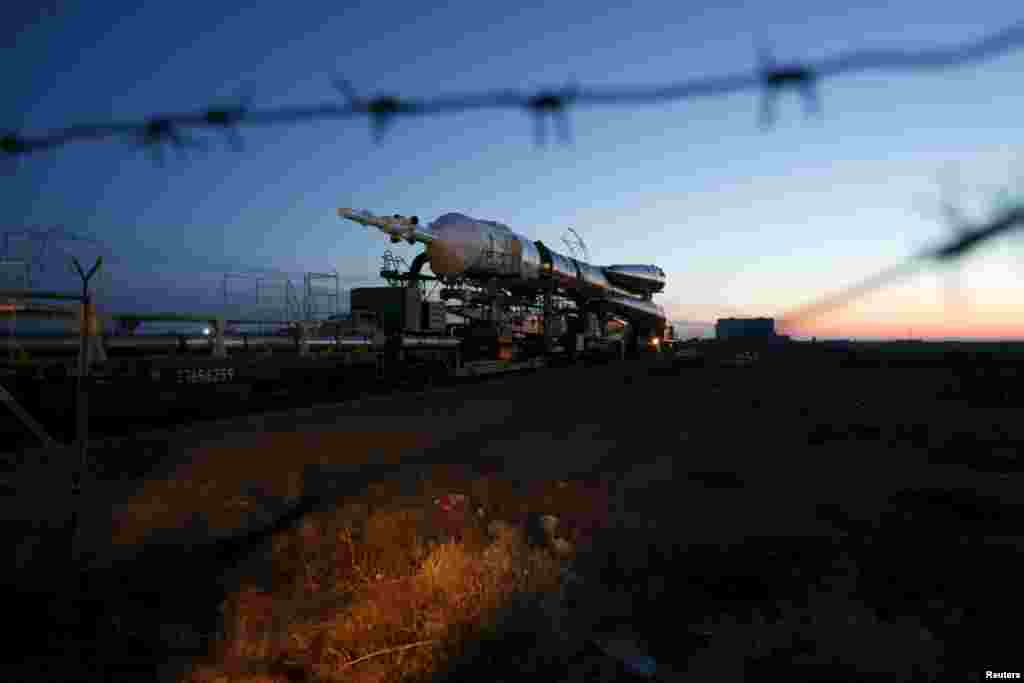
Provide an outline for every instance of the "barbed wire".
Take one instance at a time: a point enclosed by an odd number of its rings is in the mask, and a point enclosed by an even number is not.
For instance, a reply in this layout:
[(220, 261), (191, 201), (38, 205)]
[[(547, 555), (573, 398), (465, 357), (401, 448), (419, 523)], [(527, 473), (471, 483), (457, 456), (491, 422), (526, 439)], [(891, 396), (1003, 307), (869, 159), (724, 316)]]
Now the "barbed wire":
[(984, 244), (1024, 227), (1024, 204), (1009, 204), (1004, 201), (1003, 206), (997, 208), (988, 220), (978, 225), (971, 225), (962, 219), (962, 213), (957, 211), (949, 212), (960, 217), (955, 226), (958, 235), (940, 246), (924, 250), (902, 263), (889, 267), (862, 281), (808, 304), (795, 309), (778, 317), (779, 326), (784, 330), (792, 329), (794, 325), (806, 322), (847, 305), (856, 299), (871, 292), (897, 283), (930, 263), (947, 264), (961, 261)]
[(0, 134), (0, 157), (12, 159), (86, 140), (127, 139), (151, 151), (155, 161), (162, 164), (164, 147), (174, 147), (182, 156), (192, 149), (207, 149), (210, 140), (193, 136), (193, 131), (205, 129), (219, 131), (233, 149), (242, 149), (241, 126), (290, 125), (311, 121), (368, 117), (374, 141), (380, 142), (398, 117), (436, 115), (487, 109), (521, 109), (534, 117), (536, 144), (544, 146), (549, 120), (555, 127), (563, 143), (572, 141), (568, 115), (570, 107), (586, 106), (650, 104), (729, 95), (745, 91), (761, 91), (760, 121), (763, 130), (774, 126), (777, 100), (783, 92), (794, 91), (803, 99), (807, 116), (822, 114), (819, 86), (826, 79), (874, 71), (934, 71), (984, 62), (1024, 46), (1024, 20), (979, 39), (950, 46), (920, 50), (877, 49), (853, 51), (816, 62), (778, 63), (766, 48), (758, 49), (759, 65), (753, 72), (700, 78), (664, 85), (581, 89), (577, 84), (531, 93), (506, 90), (429, 98), (408, 98), (390, 94), (363, 97), (346, 78), (332, 78), (333, 86), (347, 99), (345, 105), (336, 102), (255, 110), (245, 98), (230, 106), (219, 106), (186, 113), (154, 115), (141, 121), (83, 124), (34, 135), (8, 129)]

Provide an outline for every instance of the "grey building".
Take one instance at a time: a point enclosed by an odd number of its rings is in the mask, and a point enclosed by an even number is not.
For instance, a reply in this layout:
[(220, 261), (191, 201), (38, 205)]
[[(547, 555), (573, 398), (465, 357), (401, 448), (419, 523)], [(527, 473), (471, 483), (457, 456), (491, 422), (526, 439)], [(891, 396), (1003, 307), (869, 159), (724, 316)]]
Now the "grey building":
[(723, 318), (717, 320), (715, 328), (716, 338), (721, 340), (730, 339), (776, 339), (774, 318)]

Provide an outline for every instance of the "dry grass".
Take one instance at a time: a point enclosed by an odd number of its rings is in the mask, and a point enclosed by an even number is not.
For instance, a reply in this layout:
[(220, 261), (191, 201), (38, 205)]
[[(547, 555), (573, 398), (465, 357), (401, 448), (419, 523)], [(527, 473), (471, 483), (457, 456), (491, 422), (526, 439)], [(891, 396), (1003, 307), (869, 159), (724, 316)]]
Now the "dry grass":
[[(501, 482), (480, 477), (457, 484), (458, 469), (440, 467), (436, 477), (427, 478), (416, 495), (396, 497), (386, 484), (367, 490), (364, 500), (308, 516), (298, 527), (275, 537), (265, 555), (248, 562), (242, 584), (223, 605), (224, 635), (208, 661), (198, 664), (187, 680), (198, 682), (312, 680), (393, 681), (433, 680), (495, 656), (495, 650), (519, 659), (527, 649), (540, 663), (566, 659), (570, 654), (564, 597), (567, 562), (548, 547), (531, 542), (525, 521), (526, 511), (556, 512), (575, 520), (572, 531), (589, 528), (606, 513), (604, 499), (585, 495), (595, 487), (582, 482), (561, 482), (517, 492)], [(472, 493), (448, 497), (440, 492), (441, 484)], [(497, 511), (524, 518), (518, 523), (508, 522), (486, 511)], [(520, 642), (523, 632), (533, 634), (535, 643)]]
[[(264, 556), (251, 559), (240, 585), (223, 605), (224, 635), (217, 648), (184, 679), (190, 683), (234, 682), (498, 680), (497, 672), (543, 680), (618, 680), (624, 666), (597, 646), (656, 655), (660, 681), (690, 674), (694, 680), (746, 680), (743, 661), (771, 667), (774, 653), (789, 653), (789, 665), (830, 668), (849, 666), (868, 675), (895, 674), (908, 678), (936, 673), (927, 669), (942, 649), (915, 619), (884, 621), (852, 594), (857, 582), (857, 566), (844, 567), (827, 589), (813, 589), (769, 617), (754, 610), (742, 615), (704, 611), (686, 577), (688, 566), (671, 555), (678, 536), (631, 516), (618, 514), (607, 481), (540, 481), (517, 487), (496, 477), (467, 478), (465, 470), (446, 465), (421, 481), (419, 492), (400, 495), (397, 483), (371, 486), (360, 500), (306, 517), (299, 526), (276, 537)], [(559, 533), (569, 539), (576, 553), (564, 558), (536, 540), (530, 520), (541, 512), (559, 516)], [(660, 625), (668, 614), (676, 614), (678, 628), (667, 634)], [(696, 644), (687, 629), (713, 633), (711, 640)], [(443, 491), (468, 492), (447, 498)]]

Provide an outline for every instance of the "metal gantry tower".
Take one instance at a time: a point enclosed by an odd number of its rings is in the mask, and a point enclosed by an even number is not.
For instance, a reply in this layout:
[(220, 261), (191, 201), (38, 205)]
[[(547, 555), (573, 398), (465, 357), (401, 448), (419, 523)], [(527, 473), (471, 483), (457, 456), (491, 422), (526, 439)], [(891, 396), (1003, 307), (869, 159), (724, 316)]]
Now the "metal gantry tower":
[[(324, 319), (338, 314), (340, 307), (341, 292), (340, 283), (340, 277), (337, 271), (326, 273), (307, 272), (304, 276), (304, 288), (303, 315), (304, 319), (310, 321)], [(315, 285), (326, 281), (328, 287), (316, 287)]]
[[(271, 274), (259, 272), (227, 272), (222, 277), (222, 292), (224, 312), (225, 317), (235, 317), (241, 320), (248, 318), (254, 320), (272, 320), (285, 323), (294, 321), (302, 315), (302, 307), (293, 284), (286, 274)], [(244, 284), (241, 291), (231, 285), (240, 281)]]
[[(45, 271), (51, 249), (55, 248), (64, 256), (69, 256), (66, 252), (55, 245), (60, 242), (71, 241), (94, 245), (105, 252), (109, 251), (104, 243), (93, 236), (69, 231), (62, 226), (54, 226), (47, 228), (24, 228), (5, 231), (3, 235), (3, 252), (0, 258), (4, 261), (20, 261), (27, 264), (28, 280), (26, 288), (31, 288), (37, 284), (34, 280), (34, 276)], [(110, 254), (106, 254), (108, 262)]]

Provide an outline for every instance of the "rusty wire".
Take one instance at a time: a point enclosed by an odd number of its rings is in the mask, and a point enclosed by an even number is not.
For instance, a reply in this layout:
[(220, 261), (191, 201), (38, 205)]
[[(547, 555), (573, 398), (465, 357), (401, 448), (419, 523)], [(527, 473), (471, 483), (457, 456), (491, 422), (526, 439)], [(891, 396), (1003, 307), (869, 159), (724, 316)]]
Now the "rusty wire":
[(700, 78), (658, 86), (622, 87), (584, 89), (574, 85), (532, 93), (505, 90), (430, 98), (405, 97), (394, 94), (360, 95), (349, 81), (337, 77), (331, 81), (347, 101), (264, 109), (254, 109), (248, 101), (177, 114), (154, 115), (140, 121), (81, 124), (33, 135), (14, 130), (0, 131), (0, 158), (16, 158), (86, 140), (124, 139), (145, 147), (161, 163), (163, 147), (174, 147), (181, 155), (192, 149), (206, 149), (207, 141), (189, 134), (204, 129), (223, 133), (232, 148), (241, 148), (240, 126), (291, 125), (311, 121), (367, 117), (373, 137), (378, 143), (399, 117), (434, 115), (486, 109), (521, 109), (534, 117), (536, 142), (542, 146), (546, 141), (546, 121), (552, 121), (562, 142), (570, 143), (569, 109), (576, 106), (631, 105), (667, 102), (728, 95), (746, 91), (761, 91), (760, 125), (768, 129), (775, 123), (775, 104), (781, 92), (794, 91), (803, 98), (807, 115), (821, 115), (820, 84), (826, 79), (873, 71), (933, 71), (981, 63), (1024, 46), (1024, 20), (977, 40), (955, 45), (922, 50), (857, 50), (815, 62), (777, 63), (765, 49), (759, 51), (759, 66), (752, 72)]

